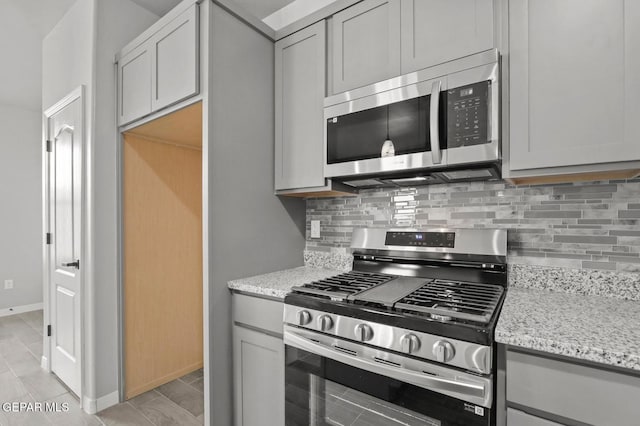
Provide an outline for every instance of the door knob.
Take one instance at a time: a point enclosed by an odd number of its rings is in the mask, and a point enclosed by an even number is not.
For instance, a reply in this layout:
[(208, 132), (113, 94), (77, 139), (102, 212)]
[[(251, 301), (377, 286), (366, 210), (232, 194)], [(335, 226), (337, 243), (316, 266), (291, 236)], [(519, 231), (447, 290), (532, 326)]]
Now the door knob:
[(67, 267), (73, 267), (76, 269), (80, 269), (80, 263), (79, 259), (72, 262), (66, 263), (62, 263), (62, 266)]

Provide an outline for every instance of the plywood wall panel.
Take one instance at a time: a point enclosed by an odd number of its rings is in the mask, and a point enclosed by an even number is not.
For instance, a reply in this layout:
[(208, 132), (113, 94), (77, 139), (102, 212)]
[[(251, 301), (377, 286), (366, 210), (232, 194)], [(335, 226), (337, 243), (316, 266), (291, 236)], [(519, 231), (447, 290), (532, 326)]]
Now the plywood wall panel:
[(125, 380), (126, 398), (132, 397), (201, 367), (203, 362), (202, 321), (202, 151), (156, 142), (128, 134), (124, 138), (124, 186), (124, 294)]

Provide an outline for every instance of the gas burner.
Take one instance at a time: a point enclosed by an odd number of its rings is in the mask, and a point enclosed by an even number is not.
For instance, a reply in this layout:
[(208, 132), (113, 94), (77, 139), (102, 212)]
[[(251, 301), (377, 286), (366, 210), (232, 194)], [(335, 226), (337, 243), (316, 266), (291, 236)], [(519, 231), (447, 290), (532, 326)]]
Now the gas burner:
[(348, 296), (353, 295), (387, 282), (396, 277), (389, 275), (355, 271), (341, 274), (336, 276), (321, 280), (312, 282), (298, 287), (293, 287), (291, 291), (318, 296), (323, 296), (335, 300), (346, 300)]

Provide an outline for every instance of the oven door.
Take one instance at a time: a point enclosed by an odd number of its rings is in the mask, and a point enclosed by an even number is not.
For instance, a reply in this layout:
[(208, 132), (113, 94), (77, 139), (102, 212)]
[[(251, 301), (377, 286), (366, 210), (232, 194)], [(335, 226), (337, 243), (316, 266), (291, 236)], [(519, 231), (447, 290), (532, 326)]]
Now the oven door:
[(285, 326), (286, 359), (285, 370), (285, 409), (287, 426), (353, 425), (426, 426), (485, 426), (495, 424), (494, 413), (491, 407), (491, 379), (476, 376), (395, 354), (383, 352), (360, 344)]

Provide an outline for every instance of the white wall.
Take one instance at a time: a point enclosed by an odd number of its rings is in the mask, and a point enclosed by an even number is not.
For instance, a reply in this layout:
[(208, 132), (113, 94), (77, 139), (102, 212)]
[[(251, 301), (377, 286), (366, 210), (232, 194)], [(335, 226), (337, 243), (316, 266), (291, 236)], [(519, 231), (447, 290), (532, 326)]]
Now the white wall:
[[(37, 111), (12, 106), (0, 105), (0, 191), (0, 311), (18, 306), (34, 304), (42, 302), (42, 235), (41, 180), (41, 114)], [(14, 279), (14, 290), (4, 290), (4, 279)]]
[(87, 313), (85, 320), (85, 396), (94, 404), (106, 395), (111, 402), (118, 389), (118, 371), (117, 256), (116, 238), (117, 232), (117, 199), (116, 148), (117, 144), (115, 110), (114, 55), (126, 44), (157, 20), (157, 16), (128, 0), (78, 0), (46, 38), (43, 45), (43, 104), (46, 108), (80, 85), (85, 85), (87, 144), (87, 202), (90, 213), (87, 218), (87, 234), (94, 243), (87, 247), (85, 294)]
[[(5, 59), (0, 68), (0, 175), (0, 313), (9, 313), (8, 309), (42, 302), (42, 259), (41, 174), (41, 108), (40, 95), (41, 37), (21, 10), (8, 0), (0, 0), (0, 56)], [(4, 290), (4, 279), (14, 279), (14, 290)]]

